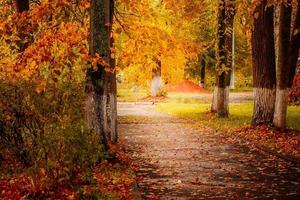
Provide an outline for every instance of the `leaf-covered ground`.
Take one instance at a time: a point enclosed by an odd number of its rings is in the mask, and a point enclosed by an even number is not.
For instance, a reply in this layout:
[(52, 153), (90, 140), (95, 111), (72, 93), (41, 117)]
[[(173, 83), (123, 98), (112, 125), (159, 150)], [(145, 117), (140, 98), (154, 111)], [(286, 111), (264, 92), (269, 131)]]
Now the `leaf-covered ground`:
[(49, 199), (53, 200), (64, 199), (125, 199), (129, 200), (133, 199), (137, 199), (137, 195), (135, 187), (135, 175), (129, 166), (131, 162), (127, 154), (118, 147), (113, 146), (112, 149), (115, 154), (116, 152), (116, 159), (109, 161), (105, 161), (94, 166), (90, 170), (87, 174), (79, 174), (76, 178), (69, 181), (62, 181), (58, 180), (54, 185), (52, 178), (47, 176), (43, 170), (36, 174), (32, 173), (31, 169), (26, 169), (8, 153), (6, 157), (1, 159), (0, 178), (0, 199), (10, 200), (27, 199)]
[(292, 161), (300, 163), (300, 132), (295, 130), (280, 130), (270, 126), (266, 125), (260, 125), (262, 126), (253, 127), (251, 126), (238, 129), (234, 131), (233, 137), (243, 139), (248, 141), (256, 145), (256, 146), (285, 159), (292, 160)]
[(256, 148), (248, 143), (241, 140), (237, 141), (225, 134), (221, 134), (206, 126), (195, 123), (193, 120), (179, 119), (152, 110), (153, 106), (150, 104), (146, 105), (132, 104), (121, 104), (119, 109), (120, 119), (120, 123), (119, 128), (121, 135), (134, 162), (137, 166), (138, 187), (144, 199), (298, 199), (300, 195), (300, 165), (278, 158)]

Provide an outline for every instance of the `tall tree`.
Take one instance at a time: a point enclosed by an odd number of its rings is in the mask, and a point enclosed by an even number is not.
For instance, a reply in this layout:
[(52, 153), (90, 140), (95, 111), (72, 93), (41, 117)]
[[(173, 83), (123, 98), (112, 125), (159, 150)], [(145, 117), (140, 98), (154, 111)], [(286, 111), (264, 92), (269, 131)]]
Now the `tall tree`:
[(110, 139), (112, 143), (116, 143), (118, 139), (117, 126), (117, 92), (116, 73), (116, 69), (115, 58), (111, 57), (112, 53), (111, 51), (113, 47), (114, 43), (114, 39), (112, 35), (112, 31), (114, 14), (114, 9), (115, 5), (114, 0), (107, 0), (107, 11), (106, 15), (107, 17), (106, 21), (108, 21), (108, 32), (110, 37), (109, 41), (110, 51), (110, 69), (108, 73), (107, 92), (107, 99), (108, 97), (107, 104), (108, 102), (107, 109), (107, 125), (107, 132), (106, 134)]
[[(298, 0), (298, 3), (288, 0), (287, 2), (285, 1), (280, 2), (278, 6), (279, 12), (278, 32), (276, 35), (277, 58), (276, 69), (276, 97), (274, 118), (273, 121), (274, 125), (280, 128), (286, 128), (286, 120), (288, 100), (288, 93), (289, 89), (292, 85), (292, 83), (295, 73), (297, 63), (297, 59), (299, 54), (300, 40), (300, 1)], [(292, 9), (292, 5), (296, 6)]]
[(213, 99), (211, 111), (217, 113), (221, 117), (227, 117), (229, 112), (228, 103), (229, 105), (229, 91), (230, 79), (232, 67), (232, 47), (233, 27), (235, 12), (235, 0), (220, 0), (218, 7), (218, 45), (217, 50), (218, 62), (216, 68), (216, 85), (214, 89)]
[(111, 63), (111, 53), (110, 22), (110, 0), (91, 0), (90, 23), (90, 56), (97, 56), (97, 53), (106, 63), (97, 64), (97, 68), (91, 67), (87, 72), (87, 85), (86, 90), (88, 96), (86, 102), (86, 115), (88, 123), (89, 128), (100, 136), (101, 140), (100, 142), (103, 144), (105, 150), (109, 149), (108, 148), (108, 138), (106, 134), (108, 129), (107, 124), (107, 90), (109, 78), (109, 74), (105, 68)]
[(275, 64), (274, 34), (274, 24), (273, 22), (274, 6), (267, 5), (267, 0), (263, 0), (257, 4), (254, 11), (254, 24), (252, 32), (252, 36), (251, 40), (252, 46), (253, 77), (254, 91), (254, 109), (252, 121), (253, 124), (268, 123), (272, 122), (274, 113), (275, 93), (276, 80), (275, 79), (276, 75)]

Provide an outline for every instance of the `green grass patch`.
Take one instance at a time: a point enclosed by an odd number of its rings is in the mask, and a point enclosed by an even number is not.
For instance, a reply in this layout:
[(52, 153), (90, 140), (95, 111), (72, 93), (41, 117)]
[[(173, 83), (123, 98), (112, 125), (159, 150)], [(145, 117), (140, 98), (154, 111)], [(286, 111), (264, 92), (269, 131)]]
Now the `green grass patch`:
[[(202, 104), (190, 103), (184, 103), (170, 102), (168, 103), (162, 103), (157, 105), (156, 109), (160, 111), (180, 117), (189, 118), (200, 122), (206, 125), (222, 131), (226, 131), (230, 129), (239, 128), (245, 126), (250, 125), (252, 116), (253, 108), (253, 103), (239, 103), (231, 104), (229, 109), (230, 115), (228, 118), (218, 118), (216, 115), (208, 114), (211, 105), (207, 103)], [(289, 106), (288, 111), (288, 127), (293, 129), (300, 130), (300, 106)]]
[(299, 130), (300, 130), (300, 106), (289, 106), (288, 109), (288, 114), (287, 119), (288, 123), (288, 127), (292, 129)]
[(135, 92), (134, 93), (133, 89), (122, 88), (118, 88), (117, 93), (117, 97), (119, 102), (134, 102), (139, 101), (147, 96), (147, 91), (144, 89), (139, 89), (139, 91)]
[(231, 92), (253, 92), (253, 88), (251, 87), (238, 87), (236, 88), (231, 90)]

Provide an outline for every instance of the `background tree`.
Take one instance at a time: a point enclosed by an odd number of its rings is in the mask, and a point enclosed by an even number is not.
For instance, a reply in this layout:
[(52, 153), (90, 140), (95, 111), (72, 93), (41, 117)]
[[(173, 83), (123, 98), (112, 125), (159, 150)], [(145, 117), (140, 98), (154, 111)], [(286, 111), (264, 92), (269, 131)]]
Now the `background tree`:
[(274, 5), (268, 5), (267, 0), (263, 0), (260, 2), (256, 3), (253, 15), (254, 17), (254, 21), (251, 40), (252, 44), (253, 75), (254, 93), (254, 110), (252, 120), (253, 124), (267, 123), (271, 123), (273, 120), (275, 97), (276, 76), (275, 67), (275, 61), (274, 38), (274, 22), (273, 18), (274, 10)]
[(202, 51), (202, 45), (197, 41), (196, 34), (200, 25), (198, 22), (203, 16), (202, 12), (204, 7), (203, 2), (199, 0), (195, 1), (176, 1), (172, 0), (162, 1), (156, 0), (154, 1), (142, 0), (138, 2), (134, 1), (121, 0), (117, 2), (116, 11), (115, 35), (116, 43), (116, 47), (118, 50), (116, 57), (118, 66), (124, 77), (124, 82), (131, 85), (148, 86), (152, 78), (153, 71), (159, 66), (156, 59), (160, 59), (161, 67), (161, 75), (163, 82), (171, 84), (181, 81), (184, 76), (184, 70), (187, 60), (192, 57), (196, 58), (198, 53)]
[(299, 53), (300, 41), (300, 2), (289, 0), (280, 2), (278, 6), (279, 12), (278, 32), (276, 35), (277, 60), (276, 67), (276, 95), (275, 110), (273, 122), (275, 126), (282, 128), (286, 128), (286, 120), (288, 100), (288, 92), (292, 85), (294, 77)]
[(218, 17), (218, 37), (217, 56), (218, 62), (216, 68), (216, 85), (214, 89), (213, 99), (211, 111), (216, 113), (220, 116), (224, 117), (228, 116), (229, 110), (228, 112), (230, 77), (231, 77), (232, 63), (232, 45), (233, 29), (235, 10), (235, 1), (229, 0), (220, 0), (218, 8), (219, 12)]

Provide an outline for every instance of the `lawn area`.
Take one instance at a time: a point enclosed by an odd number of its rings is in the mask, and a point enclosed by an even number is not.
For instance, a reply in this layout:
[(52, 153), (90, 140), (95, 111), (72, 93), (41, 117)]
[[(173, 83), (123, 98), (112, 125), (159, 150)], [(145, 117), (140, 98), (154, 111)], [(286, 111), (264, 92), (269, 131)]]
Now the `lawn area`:
[(147, 91), (144, 89), (139, 89), (138, 91), (134, 92), (133, 89), (122, 88), (118, 88), (117, 91), (117, 95), (119, 103), (120, 102), (134, 102), (139, 101), (147, 96)]
[[(223, 119), (206, 113), (210, 110), (211, 104), (205, 103), (185, 103), (170, 102), (166, 103), (162, 103), (157, 105), (156, 109), (162, 112), (168, 113), (179, 117), (190, 118), (198, 121), (204, 124), (219, 130), (225, 131), (229, 129), (238, 128), (245, 126), (250, 125), (251, 121), (252, 114), (253, 108), (253, 103), (251, 102), (230, 104), (230, 114), (229, 118)], [(300, 130), (300, 106), (289, 106), (288, 111), (288, 127), (292, 129)]]

